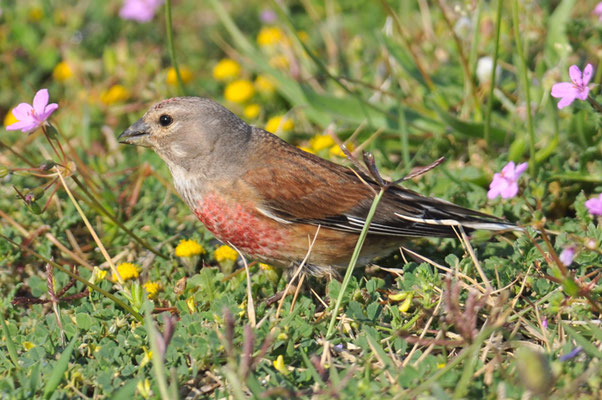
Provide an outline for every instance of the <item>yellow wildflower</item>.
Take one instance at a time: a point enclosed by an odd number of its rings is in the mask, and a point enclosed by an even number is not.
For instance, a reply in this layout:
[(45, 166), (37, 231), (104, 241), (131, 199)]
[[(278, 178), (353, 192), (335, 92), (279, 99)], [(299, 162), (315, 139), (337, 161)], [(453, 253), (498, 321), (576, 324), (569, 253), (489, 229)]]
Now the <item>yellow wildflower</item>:
[(270, 118), (266, 124), (265, 130), (274, 133), (281, 131), (282, 132), (286, 132), (291, 131), (294, 127), (294, 123), (292, 119), (290, 119), (283, 115), (279, 115)]
[(123, 85), (117, 84), (112, 86), (107, 90), (103, 91), (100, 96), (100, 101), (105, 104), (108, 105), (124, 101), (129, 97), (129, 92)]
[(61, 61), (54, 67), (53, 72), (53, 78), (58, 81), (61, 82), (65, 81), (73, 76), (73, 72), (71, 67), (67, 62), (63, 61)]
[(104, 279), (105, 279), (107, 272), (106, 270), (102, 270), (95, 266), (93, 269), (93, 271), (89, 281), (90, 282), (94, 284), (98, 284), (100, 282)]
[[(117, 266), (117, 270), (119, 274), (124, 281), (131, 279), (137, 278), (139, 275), (139, 268), (133, 264), (128, 262), (123, 262), (125, 263), (121, 263)], [(113, 275), (113, 280), (116, 281), (118, 280), (116, 274)]]
[(156, 282), (148, 281), (143, 285), (145, 290), (148, 294), (148, 298), (151, 299), (155, 298), (159, 291), (162, 290), (162, 285), (160, 282)]
[(288, 339), (288, 335), (286, 333), (282, 332), (283, 333), (279, 333), (277, 337), (277, 340), (286, 340)]
[(301, 31), (297, 31), (297, 35), (300, 41), (306, 44), (309, 42), (309, 36), (307, 32), (302, 30)]
[(274, 271), (274, 267), (268, 264), (264, 263), (259, 263), (260, 270), (261, 269), (267, 271)]
[(238, 253), (232, 248), (226, 245), (221, 245), (215, 250), (214, 255), (215, 260), (219, 263), (230, 260), (231, 261), (235, 261), (238, 257)]
[(240, 74), (241, 70), (241, 66), (234, 60), (228, 58), (224, 58), (217, 63), (213, 69), (213, 76), (216, 80), (221, 81), (226, 81), (237, 78)]
[(28, 15), (28, 19), (33, 22), (37, 22), (41, 20), (43, 16), (43, 10), (39, 7), (34, 7), (29, 10)]
[(272, 47), (283, 40), (284, 34), (280, 28), (276, 27), (272, 27), (266, 26), (261, 29), (257, 36), (257, 42), (260, 47)]
[[(191, 70), (186, 66), (180, 66), (178, 67), (183, 84), (188, 83), (193, 80), (193, 74)], [(173, 86), (177, 86), (178, 84), (177, 76), (175, 68), (170, 67), (167, 72), (167, 76), (166, 80), (169, 85)]]
[(248, 119), (255, 119), (259, 115), (261, 111), (261, 107), (257, 104), (253, 103), (253, 104), (246, 105), (243, 111), (244, 116)]
[(273, 67), (274, 68), (285, 69), (289, 67), (289, 62), (285, 55), (277, 55), (272, 57), (269, 60), (269, 65)]
[(5, 116), (4, 120), (4, 124), (5, 128), (7, 126), (15, 123), (19, 121), (18, 120), (12, 113), (13, 109), (11, 109)]
[[(344, 158), (345, 157), (346, 157), (342, 150), (338, 145), (335, 145), (330, 148), (329, 152), (330, 156), (335, 156)], [(353, 143), (346, 143), (345, 146), (349, 152), (351, 152), (355, 149)]]
[(255, 80), (254, 85), (258, 92), (268, 95), (274, 93), (276, 86), (273, 81), (269, 76), (263, 75), (258, 75)]
[(446, 367), (446, 363), (439, 363), (437, 366), (438, 369), (442, 369)]
[(244, 103), (250, 99), (254, 94), (254, 88), (251, 82), (243, 79), (239, 79), (232, 82), (227, 85), (224, 92), (224, 97), (229, 101), (235, 103)]
[(287, 369), (282, 355), (279, 355), (275, 361), (273, 361), (273, 365), (275, 369), (279, 372), (284, 375), (288, 375), (289, 373), (288, 369)]
[(182, 239), (176, 247), (175, 252), (176, 257), (190, 257), (198, 255), (205, 254), (205, 250), (197, 241), (190, 239), (186, 240)]
[(136, 387), (137, 391), (140, 395), (142, 398), (147, 399), (151, 397), (152, 393), (149, 379), (147, 378), (143, 380), (139, 380)]
[(28, 341), (23, 341), (25, 342), (22, 342), (23, 347), (28, 351), (29, 350), (37, 346), (33, 343)]
[(315, 154), (315, 152), (310, 148), (303, 146), (298, 146), (298, 148), (306, 152), (311, 154)]
[(309, 140), (309, 145), (313, 152), (318, 152), (322, 150), (334, 146), (335, 142), (331, 136), (327, 134), (323, 134), (321, 135), (316, 135)]
[(188, 308), (190, 313), (194, 313), (196, 311), (196, 307), (194, 297), (190, 297), (186, 300), (186, 304)]
[(405, 313), (407, 313), (408, 312), (412, 302), (413, 296), (413, 292), (409, 292), (407, 296), (403, 302), (398, 308), (400, 312)]
[(139, 365), (140, 368), (144, 367), (147, 364), (152, 360), (152, 354), (153, 354), (152, 350), (148, 350), (147, 348), (143, 346), (142, 348), (144, 353), (144, 356)]

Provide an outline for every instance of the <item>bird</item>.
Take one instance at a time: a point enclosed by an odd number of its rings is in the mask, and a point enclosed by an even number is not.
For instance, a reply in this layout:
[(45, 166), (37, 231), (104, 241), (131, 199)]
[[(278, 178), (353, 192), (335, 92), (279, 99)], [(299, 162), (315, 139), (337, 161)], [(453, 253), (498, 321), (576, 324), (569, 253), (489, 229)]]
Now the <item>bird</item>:
[[(338, 272), (347, 267), (365, 222), (376, 193), (381, 187), (376, 179), (360, 171), (329, 161), (295, 147), (272, 133), (246, 123), (225, 107), (210, 99), (190, 96), (170, 98), (157, 103), (118, 137), (119, 142), (153, 149), (166, 163), (171, 173), (176, 191), (202, 224), (219, 240), (234, 247), (258, 261), (286, 269), (303, 264), (304, 272), (317, 277), (338, 276)], [(411, 237), (454, 237), (459, 226), (469, 232), (476, 230), (504, 231), (518, 229), (515, 225), (499, 218), (436, 198), (424, 196), (397, 184), (389, 184), (376, 209), (358, 260), (358, 264), (366, 264), (378, 257), (388, 255)]]

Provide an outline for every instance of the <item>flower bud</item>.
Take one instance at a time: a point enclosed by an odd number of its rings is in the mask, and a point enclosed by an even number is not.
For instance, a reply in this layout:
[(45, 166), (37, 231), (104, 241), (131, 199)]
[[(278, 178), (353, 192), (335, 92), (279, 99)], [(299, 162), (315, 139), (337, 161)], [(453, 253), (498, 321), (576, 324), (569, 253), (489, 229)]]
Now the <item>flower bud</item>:
[(27, 207), (31, 213), (35, 214), (36, 215), (40, 215), (42, 212), (42, 210), (40, 206), (36, 203), (30, 203), (32, 204), (28, 204)]
[(45, 131), (48, 137), (52, 139), (57, 139), (58, 135), (58, 131), (56, 129), (52, 124), (48, 123), (46, 126)]
[(50, 160), (45, 160), (40, 164), (39, 169), (41, 171), (47, 171), (54, 167), (56, 165), (57, 165), (54, 161)]

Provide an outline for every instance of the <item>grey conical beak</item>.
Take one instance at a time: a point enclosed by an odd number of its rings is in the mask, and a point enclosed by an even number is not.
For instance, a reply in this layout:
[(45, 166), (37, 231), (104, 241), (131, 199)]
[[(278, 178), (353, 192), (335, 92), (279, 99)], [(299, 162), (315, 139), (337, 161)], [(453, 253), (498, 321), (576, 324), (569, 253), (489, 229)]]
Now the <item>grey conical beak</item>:
[(149, 138), (150, 134), (150, 130), (148, 126), (141, 118), (119, 135), (118, 139), (120, 143), (137, 145), (147, 147), (151, 145)]

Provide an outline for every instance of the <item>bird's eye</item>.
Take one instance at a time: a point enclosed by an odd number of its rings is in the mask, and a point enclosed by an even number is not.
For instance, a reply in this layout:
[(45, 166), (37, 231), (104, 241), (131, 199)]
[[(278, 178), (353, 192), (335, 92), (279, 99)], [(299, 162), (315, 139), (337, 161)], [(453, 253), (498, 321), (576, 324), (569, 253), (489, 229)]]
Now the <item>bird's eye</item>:
[(172, 117), (168, 115), (164, 114), (160, 116), (159, 121), (160, 125), (164, 127), (165, 127), (171, 124), (173, 121)]

